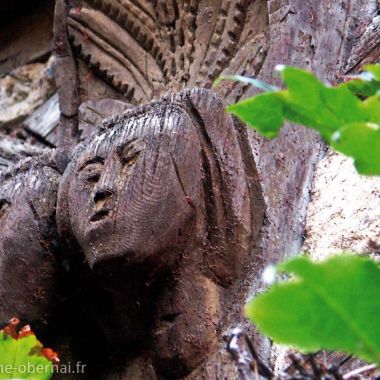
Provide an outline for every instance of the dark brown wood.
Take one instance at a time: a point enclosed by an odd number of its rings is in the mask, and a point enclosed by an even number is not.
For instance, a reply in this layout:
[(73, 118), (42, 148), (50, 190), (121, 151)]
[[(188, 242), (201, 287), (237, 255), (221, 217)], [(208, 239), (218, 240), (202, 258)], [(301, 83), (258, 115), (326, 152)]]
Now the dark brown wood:
[(378, 63), (380, 58), (380, 19), (379, 15), (380, 9), (380, 3), (373, 1), (366, 3), (361, 9), (355, 9), (359, 14), (352, 18), (351, 21), (350, 26), (352, 30), (348, 37), (348, 41), (345, 58), (345, 63), (342, 69), (343, 74), (361, 70), (365, 64)]
[[(237, 278), (258, 237), (264, 217), (264, 205), (256, 171), (245, 134), (236, 128), (231, 118), (223, 112), (224, 105), (213, 93), (206, 90), (189, 90), (176, 95), (170, 94), (159, 100), (105, 120), (101, 130), (86, 143), (78, 147), (65, 173), (60, 187), (57, 213), (60, 232), (72, 247), (75, 255), (82, 249), (88, 264), (110, 294), (110, 310), (104, 313), (112, 313), (118, 344), (131, 342), (150, 351), (157, 371), (170, 377), (180, 377), (192, 371), (217, 347), (223, 320), (221, 304), (225, 296), (225, 289)], [(133, 357), (138, 356), (141, 349), (133, 352)]]
[(118, 100), (110, 99), (102, 99), (100, 100), (90, 100), (85, 102), (80, 105), (78, 112), (78, 126), (80, 137), (80, 141), (84, 141), (90, 137), (92, 133), (97, 132), (102, 123), (103, 119), (110, 117), (117, 114), (121, 114), (128, 109), (133, 108), (131, 104), (123, 102)]
[(59, 181), (61, 176), (52, 160), (52, 154), (46, 154), (36, 158), (31, 158), (21, 161), (15, 166), (0, 174), (0, 269), (1, 273), (0, 282), (0, 319), (6, 320), (14, 316), (18, 317), (40, 327), (46, 325), (52, 315), (57, 299), (57, 262), (56, 258), (57, 244), (57, 234), (54, 221), (56, 201)]

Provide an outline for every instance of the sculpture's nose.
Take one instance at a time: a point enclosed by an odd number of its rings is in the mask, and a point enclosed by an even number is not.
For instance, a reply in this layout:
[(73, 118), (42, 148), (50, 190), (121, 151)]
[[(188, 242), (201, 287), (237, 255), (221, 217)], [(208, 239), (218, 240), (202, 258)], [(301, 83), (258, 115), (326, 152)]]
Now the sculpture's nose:
[(115, 172), (112, 167), (109, 167), (104, 170), (99, 179), (94, 189), (93, 197), (95, 204), (105, 201), (105, 200), (114, 196), (115, 190), (114, 186), (115, 182)]
[(112, 197), (115, 193), (115, 189), (117, 169), (116, 160), (111, 157), (105, 162), (103, 169), (97, 182), (94, 188), (94, 192), (93, 194), (95, 203), (103, 200), (107, 198)]
[(93, 193), (93, 200), (94, 204), (93, 213), (91, 219), (93, 221), (97, 221), (103, 218), (109, 214), (113, 210), (115, 203), (116, 192), (115, 191), (115, 185), (116, 181), (115, 174), (115, 169), (110, 162), (101, 175), (98, 182), (94, 188)]

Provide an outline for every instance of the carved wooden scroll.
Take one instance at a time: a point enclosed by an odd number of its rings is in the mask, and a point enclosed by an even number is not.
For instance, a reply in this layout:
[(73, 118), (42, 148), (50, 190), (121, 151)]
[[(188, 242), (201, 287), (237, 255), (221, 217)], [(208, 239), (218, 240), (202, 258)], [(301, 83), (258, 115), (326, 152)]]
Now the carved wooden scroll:
[[(214, 79), (225, 72), (254, 75), (260, 69), (266, 54), (266, 23), (253, 15), (266, 14), (266, 1), (235, 0), (202, 0), (171, 1), (161, 0), (156, 1), (138, 0), (58, 0), (56, 8), (55, 37), (55, 48), (58, 59), (56, 72), (63, 118), (62, 128), (67, 128), (63, 133), (66, 137), (66, 145), (78, 135), (76, 119), (79, 105), (88, 100), (108, 98), (119, 99), (138, 105), (159, 97), (164, 91), (195, 87), (210, 88)], [(220, 89), (222, 95), (237, 98), (242, 95), (242, 90), (233, 85)]]
[[(87, 142), (77, 147), (60, 186), (57, 214), (60, 233), (73, 248), (73, 261), (83, 251), (87, 263), (103, 285), (113, 326), (117, 332), (111, 333), (113, 345), (127, 345), (132, 343), (137, 348), (131, 357), (136, 357), (144, 350), (149, 350), (158, 372), (177, 378), (191, 371), (216, 347), (222, 313), (221, 306), (224, 290), (239, 274), (242, 265), (257, 239), (263, 220), (264, 207), (255, 167), (244, 130), (236, 128), (231, 118), (223, 112), (223, 105), (217, 97), (207, 90), (187, 90), (177, 95), (168, 95), (161, 99), (115, 116), (105, 121), (101, 129)], [(94, 317), (102, 318), (104, 310)]]

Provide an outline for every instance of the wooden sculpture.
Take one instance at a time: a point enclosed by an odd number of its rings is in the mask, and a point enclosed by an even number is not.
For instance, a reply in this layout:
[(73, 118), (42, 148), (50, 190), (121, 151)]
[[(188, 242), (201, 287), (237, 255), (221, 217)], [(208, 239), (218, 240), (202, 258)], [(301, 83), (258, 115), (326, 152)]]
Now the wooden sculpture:
[(178, 378), (190, 372), (216, 348), (222, 315), (221, 305), (225, 288), (229, 286), (240, 272), (241, 266), (257, 240), (263, 217), (263, 202), (254, 164), (243, 128), (237, 128), (231, 118), (224, 113), (221, 101), (208, 90), (193, 89), (165, 97), (106, 120), (90, 140), (78, 146), (65, 173), (60, 187), (57, 213), (60, 232), (72, 249), (73, 261), (81, 250), (88, 265), (105, 290), (109, 308), (106, 313), (115, 330), (110, 336), (113, 344), (138, 347), (131, 358), (148, 351), (158, 372), (171, 378)]

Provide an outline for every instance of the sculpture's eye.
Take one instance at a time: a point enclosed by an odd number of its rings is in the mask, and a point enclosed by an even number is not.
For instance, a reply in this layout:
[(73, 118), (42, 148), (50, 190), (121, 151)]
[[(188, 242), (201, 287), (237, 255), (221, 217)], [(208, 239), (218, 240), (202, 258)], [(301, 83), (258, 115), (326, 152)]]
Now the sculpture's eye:
[(2, 218), (4, 216), (11, 205), (11, 204), (8, 200), (4, 199), (0, 199), (0, 218)]
[(146, 144), (145, 143), (142, 139), (134, 139), (123, 146), (118, 148), (118, 152), (120, 159), (121, 163), (125, 166), (129, 167), (131, 166), (136, 162), (138, 157), (142, 150), (144, 150)]
[(87, 170), (89, 171), (88, 172), (84, 177), (86, 181), (90, 183), (94, 183), (98, 182), (98, 181), (100, 177), (100, 172), (96, 171)]
[(86, 183), (91, 185), (95, 184), (99, 181), (103, 167), (104, 163), (104, 159), (97, 157), (97, 158), (87, 161), (80, 169), (80, 179)]

